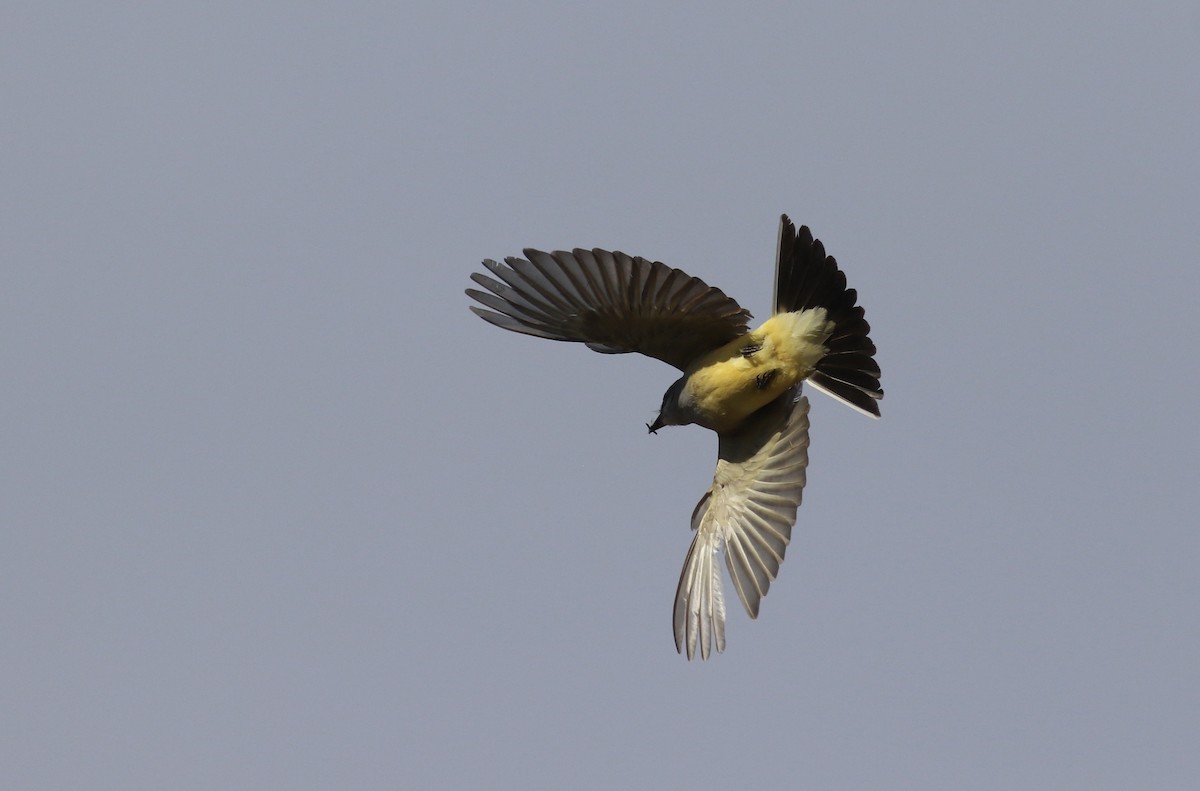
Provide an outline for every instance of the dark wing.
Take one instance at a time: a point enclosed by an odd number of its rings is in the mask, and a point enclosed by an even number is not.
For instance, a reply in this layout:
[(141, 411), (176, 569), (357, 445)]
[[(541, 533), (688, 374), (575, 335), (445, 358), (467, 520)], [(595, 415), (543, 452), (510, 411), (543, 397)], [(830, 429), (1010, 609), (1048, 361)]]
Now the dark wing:
[(736, 432), (720, 435), (718, 463), (712, 486), (697, 505), (691, 521), (695, 533), (677, 589), (673, 622), (676, 648), (692, 659), (698, 647), (702, 658), (707, 659), (713, 644), (719, 653), (724, 649), (725, 608), (718, 557), (722, 549), (736, 591), (751, 619), (757, 617), (759, 607), (782, 563), (805, 485), (809, 442), (808, 399), (797, 399), (799, 385), (747, 419)]
[(879, 417), (880, 410), (878, 402), (883, 396), (880, 367), (874, 358), (876, 347), (869, 336), (870, 326), (866, 320), (864, 308), (856, 305), (857, 292), (849, 287), (834, 257), (828, 256), (822, 243), (814, 238), (806, 225), (797, 230), (786, 215), (782, 215), (777, 250), (776, 284), (774, 304), (776, 313), (818, 308), (826, 309), (828, 319), (836, 325), (825, 344), (827, 352), (808, 379), (809, 384), (870, 416)]
[(467, 289), (466, 293), (488, 309), (471, 306), (471, 310), (488, 322), (515, 332), (562, 341), (580, 342), (601, 353), (639, 352), (683, 369), (700, 355), (748, 332), (749, 313), (731, 298), (697, 278), (664, 264), (601, 249), (546, 252), (525, 248), (526, 259), (510, 257), (502, 265), (490, 259), (482, 262), (494, 278), (475, 272), (470, 279), (487, 290)]

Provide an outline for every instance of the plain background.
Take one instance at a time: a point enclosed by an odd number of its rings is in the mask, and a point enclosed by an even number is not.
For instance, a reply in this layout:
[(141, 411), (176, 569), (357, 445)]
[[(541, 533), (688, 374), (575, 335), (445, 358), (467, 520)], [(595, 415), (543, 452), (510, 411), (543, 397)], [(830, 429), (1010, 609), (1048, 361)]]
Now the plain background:
[[(1197, 328), (1200, 179), (1200, 8), (1194, 2), (844, 3), (7, 3), (0, 15), (0, 710), (0, 785), (10, 789), (681, 788), (948, 789), (1192, 789), (1200, 776)], [(665, 261), (726, 290), (762, 318), (769, 300), (779, 213), (811, 226), (848, 273), (874, 327), (887, 397), (877, 423), (814, 393), (810, 480), (789, 556), (757, 622), (732, 607), (725, 655), (689, 664), (674, 652), (669, 619), (692, 507), (712, 476), (716, 439), (700, 429), (644, 432), (674, 371), (658, 363), (503, 333), (467, 312), (468, 273), (523, 248), (611, 247)]]

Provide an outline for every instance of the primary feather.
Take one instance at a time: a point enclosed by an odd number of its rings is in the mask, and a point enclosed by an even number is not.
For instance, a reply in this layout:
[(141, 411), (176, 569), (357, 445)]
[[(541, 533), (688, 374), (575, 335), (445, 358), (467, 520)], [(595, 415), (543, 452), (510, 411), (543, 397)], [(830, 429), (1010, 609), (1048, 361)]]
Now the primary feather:
[(494, 278), (474, 272), (470, 279), (487, 290), (468, 289), (466, 293), (487, 308), (470, 307), (481, 318), (511, 331), (562, 341), (582, 342), (594, 350), (606, 353), (638, 352), (683, 369), (699, 355), (746, 333), (750, 314), (720, 290), (665, 264), (602, 249), (547, 252), (525, 249), (526, 259), (510, 257), (502, 265), (490, 259), (482, 262)]

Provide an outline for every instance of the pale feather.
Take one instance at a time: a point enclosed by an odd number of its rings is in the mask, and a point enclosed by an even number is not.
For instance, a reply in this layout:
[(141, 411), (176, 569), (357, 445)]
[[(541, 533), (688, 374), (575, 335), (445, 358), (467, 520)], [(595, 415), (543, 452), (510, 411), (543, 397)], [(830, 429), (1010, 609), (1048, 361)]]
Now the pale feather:
[(696, 534), (687, 557), (676, 595), (674, 625), (676, 648), (692, 659), (698, 647), (702, 658), (708, 658), (711, 637), (718, 653), (724, 650), (724, 611), (720, 576), (715, 557), (724, 548), (726, 565), (742, 603), (752, 619), (757, 616), (761, 602), (778, 573), (789, 542), (806, 478), (808, 438), (808, 399), (796, 398), (798, 386), (747, 420), (740, 430), (721, 436), (718, 462), (713, 484), (697, 506), (692, 521)]

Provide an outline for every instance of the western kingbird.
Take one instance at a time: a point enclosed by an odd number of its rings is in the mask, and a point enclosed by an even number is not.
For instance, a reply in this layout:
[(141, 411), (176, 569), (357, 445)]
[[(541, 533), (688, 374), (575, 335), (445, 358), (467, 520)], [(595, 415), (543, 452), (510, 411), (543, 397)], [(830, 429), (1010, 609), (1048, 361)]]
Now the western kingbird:
[(662, 263), (600, 249), (547, 252), (525, 248), (525, 258), (508, 257), (504, 266), (489, 259), (482, 264), (496, 279), (475, 272), (470, 279), (487, 290), (467, 289), (466, 293), (488, 309), (471, 306), (471, 311), (498, 327), (533, 336), (582, 343), (600, 353), (638, 352), (671, 364), (684, 372), (666, 391), (657, 420), (647, 426), (652, 434), (664, 426), (696, 424), (715, 431), (720, 439), (715, 479), (692, 513), (693, 538), (676, 593), (673, 624), (676, 650), (707, 659), (714, 644), (719, 653), (725, 649), (725, 610), (718, 556), (722, 553), (741, 602), (753, 620), (782, 562), (806, 481), (809, 403), (800, 393), (803, 381), (873, 418), (879, 416), (880, 372), (864, 311), (834, 259), (804, 225), (798, 230), (783, 214), (778, 238), (773, 316), (750, 332), (750, 313), (721, 291)]

